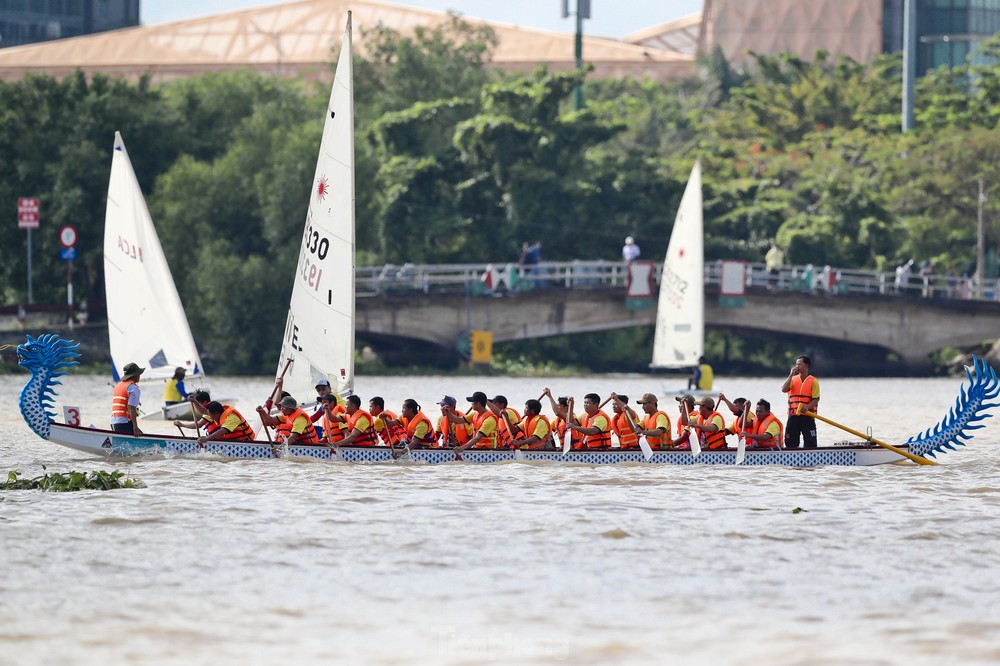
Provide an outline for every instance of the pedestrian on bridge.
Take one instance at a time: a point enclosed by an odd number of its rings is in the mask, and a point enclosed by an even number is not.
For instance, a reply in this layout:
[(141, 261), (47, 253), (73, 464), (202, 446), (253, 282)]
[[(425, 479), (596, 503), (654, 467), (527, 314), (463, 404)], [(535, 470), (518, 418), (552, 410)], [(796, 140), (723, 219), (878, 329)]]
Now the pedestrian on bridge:
[(635, 242), (633, 236), (626, 236), (625, 243), (622, 249), (622, 256), (626, 263), (631, 263), (639, 258), (641, 251), (639, 246)]

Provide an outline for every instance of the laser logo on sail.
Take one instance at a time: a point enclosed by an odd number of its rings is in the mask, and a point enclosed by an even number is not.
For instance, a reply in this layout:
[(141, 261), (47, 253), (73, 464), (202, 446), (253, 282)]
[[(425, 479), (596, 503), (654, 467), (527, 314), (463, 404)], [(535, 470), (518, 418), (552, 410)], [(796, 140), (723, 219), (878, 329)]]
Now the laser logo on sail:
[(136, 259), (141, 262), (143, 261), (142, 249), (140, 246), (133, 244), (119, 236), (118, 239), (118, 246), (120, 250), (122, 250), (125, 255), (132, 259)]

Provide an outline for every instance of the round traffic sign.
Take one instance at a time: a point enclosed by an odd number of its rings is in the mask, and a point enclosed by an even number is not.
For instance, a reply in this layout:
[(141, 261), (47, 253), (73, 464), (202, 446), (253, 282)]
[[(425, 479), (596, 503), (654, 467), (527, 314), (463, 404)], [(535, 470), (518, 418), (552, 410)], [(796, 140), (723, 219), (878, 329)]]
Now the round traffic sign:
[(66, 225), (61, 228), (59, 236), (61, 244), (65, 248), (69, 248), (74, 247), (77, 240), (77, 231), (73, 225)]

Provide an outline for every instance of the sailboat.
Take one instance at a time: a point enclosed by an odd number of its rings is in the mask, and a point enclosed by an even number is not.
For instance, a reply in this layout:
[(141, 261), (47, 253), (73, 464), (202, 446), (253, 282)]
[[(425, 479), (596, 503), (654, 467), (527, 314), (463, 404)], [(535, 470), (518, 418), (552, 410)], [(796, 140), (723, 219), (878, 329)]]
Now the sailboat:
[(277, 369), (276, 377), (283, 377), (283, 388), (302, 404), (314, 400), (317, 381), (329, 380), (332, 392), (345, 396), (353, 391), (354, 378), (355, 308), (355, 220), (354, 115), (351, 16), (349, 12), (330, 97), (309, 202)]
[(693, 167), (679, 206), (662, 268), (651, 368), (655, 370), (679, 370), (697, 367), (704, 352), (704, 258), (702, 180), (701, 164), (699, 159)]
[[(177, 367), (185, 368), (188, 378), (204, 378), (204, 370), (177, 290), (121, 135), (116, 131), (108, 191), (104, 241), (104, 263), (108, 326), (113, 380), (120, 381), (119, 369), (131, 361), (146, 368), (142, 380), (166, 380), (172, 377)], [(188, 402), (163, 408), (148, 415), (175, 418), (192, 415)]]

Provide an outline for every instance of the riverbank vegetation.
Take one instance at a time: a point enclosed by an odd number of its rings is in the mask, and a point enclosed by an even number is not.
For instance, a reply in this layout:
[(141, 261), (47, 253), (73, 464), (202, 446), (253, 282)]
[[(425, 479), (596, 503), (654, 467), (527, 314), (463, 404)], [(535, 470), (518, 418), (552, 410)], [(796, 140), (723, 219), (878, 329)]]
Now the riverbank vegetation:
[[(786, 262), (888, 270), (905, 259), (931, 260), (934, 272), (970, 273), (974, 269), (979, 179), (985, 181), (989, 270), (995, 270), (1000, 194), (1000, 67), (980, 64), (932, 72), (918, 82), (916, 131), (900, 133), (901, 60), (891, 54), (863, 64), (819, 52), (811, 62), (788, 56), (755, 56), (749, 66), (738, 69), (717, 53), (701, 59), (688, 80), (668, 82), (602, 79), (578, 73), (501, 74), (489, 66), (496, 39), (489, 29), (458, 20), (405, 37), (384, 27), (366, 33), (366, 55), (355, 57), (358, 264), (515, 261), (522, 242), (542, 240), (545, 260), (617, 259), (624, 236), (633, 235), (649, 259), (662, 257), (688, 173), (696, 156), (703, 160), (707, 261), (726, 258), (761, 261), (772, 239), (784, 247)], [(215, 373), (250, 374), (273, 372), (276, 339), (281, 339), (328, 91), (325, 86), (244, 72), (201, 75), (156, 86), (98, 76), (34, 77), (0, 84), (0, 201), (39, 196), (44, 226), (35, 236), (35, 300), (64, 302), (65, 283), (56, 230), (68, 223), (79, 229), (76, 296), (97, 304), (103, 300), (102, 238), (110, 150), (115, 130), (122, 131), (198, 342), (216, 361)], [(642, 345), (596, 345), (568, 357), (557, 341), (530, 341), (502, 349), (508, 363), (544, 363), (535, 352), (549, 349), (557, 365), (604, 367), (621, 358), (630, 369), (645, 363)], [(0, 243), (0, 304), (22, 303), (26, 257), (23, 242)], [(1000, 62), (1000, 40), (986, 42), (976, 62)], [(575, 111), (572, 92), (582, 82), (586, 106)]]

